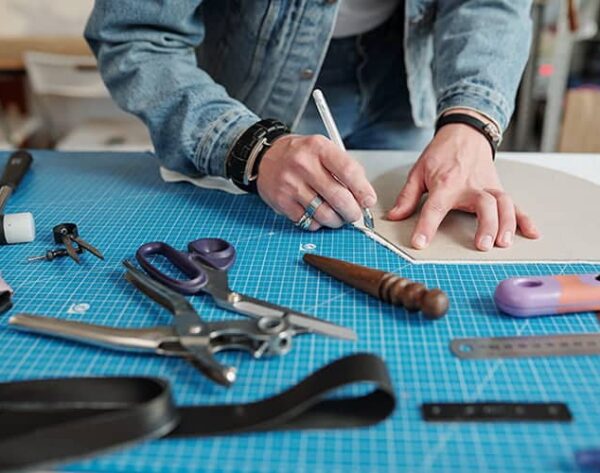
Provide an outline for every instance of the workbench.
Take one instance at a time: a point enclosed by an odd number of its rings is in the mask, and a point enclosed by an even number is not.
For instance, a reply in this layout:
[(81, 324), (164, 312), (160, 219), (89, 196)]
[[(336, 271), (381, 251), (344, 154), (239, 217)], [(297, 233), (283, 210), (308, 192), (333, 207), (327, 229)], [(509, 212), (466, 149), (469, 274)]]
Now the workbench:
[[(459, 337), (598, 332), (598, 321), (593, 313), (517, 320), (498, 313), (491, 297), (499, 280), (518, 275), (600, 272), (600, 266), (579, 264), (411, 265), (350, 227), (313, 233), (303, 232), (267, 208), (256, 195), (239, 196), (160, 181), (157, 158), (149, 154), (70, 154), (34, 151), (34, 165), (7, 206), (7, 212), (33, 211), (39, 232), (34, 243), (0, 247), (0, 271), (14, 290), (14, 309), (0, 317), (0, 381), (63, 376), (142, 375), (165, 377), (171, 384), (178, 404), (208, 404), (257, 400), (277, 393), (342, 355), (363, 351), (379, 354), (387, 363), (399, 402), (392, 418), (377, 426), (362, 429), (265, 433), (198, 439), (152, 441), (62, 467), (64, 471), (125, 472), (280, 472), (498, 471), (575, 471), (574, 451), (600, 446), (600, 357), (588, 356), (474, 361), (458, 360), (449, 352), (449, 340)], [(254, 361), (245, 353), (222, 354), (220, 359), (238, 368), (238, 380), (230, 390), (213, 385), (182, 360), (112, 351), (13, 331), (6, 324), (11, 313), (24, 312), (109, 325), (135, 327), (169, 324), (170, 314), (143, 297), (124, 281), (121, 260), (133, 257), (139, 245), (157, 239), (181, 248), (198, 237), (223, 237), (237, 246), (238, 259), (230, 274), (230, 285), (236, 290), (354, 328), (360, 337), (356, 344), (308, 334), (295, 339), (292, 351), (283, 357)], [(431, 322), (368, 297), (306, 267), (300, 259), (307, 250), (398, 273), (448, 292), (452, 305), (445, 319)], [(424, 402), (495, 401), (566, 401), (575, 419), (570, 423), (504, 423), (438, 424), (422, 422), (419, 405)], [(80, 267), (67, 258), (30, 264), (25, 259), (54, 247), (50, 228), (61, 222), (77, 222), (82, 237), (105, 252), (105, 262), (84, 254)], [(600, 156), (519, 155), (511, 157), (565, 169), (600, 183)], [(193, 296), (190, 300), (207, 321), (236, 316), (215, 307), (209, 297)], [(361, 161), (392, 159), (397, 163), (409, 162), (417, 157), (408, 153), (356, 153)], [(590, 218), (598, 218), (597, 203), (589, 202)], [(9, 153), (0, 153), (2, 164)]]

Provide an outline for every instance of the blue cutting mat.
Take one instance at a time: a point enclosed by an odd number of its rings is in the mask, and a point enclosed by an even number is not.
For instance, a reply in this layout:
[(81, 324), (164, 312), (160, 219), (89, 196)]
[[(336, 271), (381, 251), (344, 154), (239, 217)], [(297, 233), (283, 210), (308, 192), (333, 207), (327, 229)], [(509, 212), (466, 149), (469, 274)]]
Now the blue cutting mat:
[[(218, 403), (256, 400), (280, 391), (331, 360), (356, 351), (376, 352), (386, 360), (400, 401), (392, 419), (373, 428), (331, 431), (267, 433), (208, 439), (153, 441), (64, 468), (75, 471), (157, 472), (368, 471), (574, 471), (573, 452), (581, 448), (600, 447), (600, 357), (574, 357), (496, 361), (459, 361), (450, 354), (447, 343), (454, 337), (596, 332), (599, 324), (592, 313), (521, 321), (497, 314), (491, 296), (498, 280), (517, 275), (600, 271), (600, 267), (574, 265), (412, 266), (352, 229), (303, 233), (265, 207), (256, 196), (234, 196), (198, 189), (186, 184), (163, 184), (159, 178), (156, 160), (149, 154), (60, 154), (36, 152), (34, 166), (9, 204), (8, 212), (33, 211), (39, 233), (35, 243), (0, 248), (0, 270), (15, 290), (15, 310), (118, 326), (149, 326), (169, 323), (170, 315), (137, 293), (122, 278), (121, 259), (132, 256), (140, 243), (161, 239), (181, 248), (197, 237), (218, 236), (236, 245), (239, 257), (230, 277), (234, 289), (352, 327), (360, 334), (356, 344), (310, 335), (296, 338), (294, 350), (283, 358), (254, 361), (245, 354), (227, 354), (224, 360), (239, 368), (239, 381), (229, 391), (211, 384), (183, 361), (150, 356), (126, 354), (15, 332), (7, 328), (7, 314), (0, 319), (0, 381), (45, 377), (95, 375), (153, 375), (170, 379), (179, 403)], [(396, 272), (448, 291), (453, 306), (445, 319), (432, 323), (380, 303), (304, 266), (299, 259), (312, 243), (316, 252)], [(422, 402), (484, 400), (567, 401), (575, 420), (570, 424), (425, 424), (420, 418), (419, 407)], [(42, 254), (53, 245), (50, 228), (65, 221), (77, 222), (82, 236), (107, 254), (104, 263), (86, 254), (80, 267), (67, 259), (27, 264), (26, 256)], [(197, 296), (192, 301), (207, 320), (235, 316), (217, 309), (208, 298)], [(89, 304), (89, 309), (81, 315), (81, 304)]]

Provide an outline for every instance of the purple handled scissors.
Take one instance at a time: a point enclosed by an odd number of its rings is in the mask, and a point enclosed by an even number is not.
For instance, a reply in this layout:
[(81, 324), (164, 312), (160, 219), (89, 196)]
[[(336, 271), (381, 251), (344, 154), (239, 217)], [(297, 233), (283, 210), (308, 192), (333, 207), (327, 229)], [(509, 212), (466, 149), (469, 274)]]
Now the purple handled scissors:
[[(235, 261), (235, 248), (227, 241), (215, 238), (202, 238), (189, 243), (187, 252), (178, 251), (164, 242), (153, 242), (142, 245), (136, 253), (136, 259), (143, 269), (154, 279), (173, 290), (186, 295), (209, 293), (217, 305), (225, 309), (258, 319), (272, 319), (274, 324), (285, 318), (295, 333), (305, 333), (309, 332), (349, 340), (356, 340), (356, 333), (348, 328), (280, 306), (232, 291), (229, 287), (227, 271)], [(153, 256), (162, 256), (190, 279), (175, 279), (158, 270), (148, 259)]]

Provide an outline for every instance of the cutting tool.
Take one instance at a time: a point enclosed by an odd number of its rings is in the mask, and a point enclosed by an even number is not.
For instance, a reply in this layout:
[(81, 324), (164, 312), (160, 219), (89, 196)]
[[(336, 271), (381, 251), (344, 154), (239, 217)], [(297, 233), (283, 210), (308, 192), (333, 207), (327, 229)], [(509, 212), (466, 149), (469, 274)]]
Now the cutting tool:
[(307, 332), (304, 324), (298, 326), (290, 315), (278, 316), (262, 315), (252, 319), (229, 320), (205, 322), (185, 297), (147, 276), (128, 261), (123, 261), (126, 268), (125, 279), (146, 295), (170, 311), (173, 316), (173, 325), (148, 328), (118, 328), (21, 313), (10, 318), (9, 324), (19, 330), (58, 337), (120, 350), (150, 352), (160, 355), (184, 358), (210, 379), (224, 386), (230, 386), (236, 379), (236, 368), (219, 363), (213, 354), (227, 350), (243, 350), (258, 358), (287, 354), (292, 347), (292, 337)]
[[(136, 259), (149, 276), (169, 288), (182, 294), (190, 295), (204, 293), (210, 294), (217, 305), (228, 310), (258, 319), (267, 318), (272, 320), (285, 319), (294, 326), (297, 333), (310, 332), (347, 340), (356, 340), (356, 333), (351, 329), (277, 305), (232, 291), (228, 283), (228, 271), (234, 263), (236, 255), (235, 247), (225, 240), (215, 238), (203, 238), (188, 243), (188, 252), (179, 251), (164, 242), (153, 242), (142, 245), (136, 253)], [(162, 256), (172, 265), (184, 274), (189, 279), (176, 279), (160, 271), (150, 260)]]

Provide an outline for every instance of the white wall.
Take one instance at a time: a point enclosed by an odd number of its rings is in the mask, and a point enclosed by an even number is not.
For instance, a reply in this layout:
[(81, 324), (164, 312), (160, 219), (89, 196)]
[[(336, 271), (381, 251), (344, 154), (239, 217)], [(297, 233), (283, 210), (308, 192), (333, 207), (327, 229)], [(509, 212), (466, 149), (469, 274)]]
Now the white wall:
[(81, 36), (86, 21), (93, 6), (93, 0), (0, 0), (0, 36), (44, 36), (48, 35), (71, 36)]

